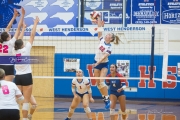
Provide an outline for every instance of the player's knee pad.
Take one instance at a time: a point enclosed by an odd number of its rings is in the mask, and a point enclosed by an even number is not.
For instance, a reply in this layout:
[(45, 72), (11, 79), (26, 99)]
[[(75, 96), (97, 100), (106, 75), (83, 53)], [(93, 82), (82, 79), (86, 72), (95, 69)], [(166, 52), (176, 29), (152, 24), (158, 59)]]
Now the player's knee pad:
[(24, 101), (24, 96), (22, 96), (17, 99), (17, 103), (20, 104)]
[(73, 110), (70, 106), (69, 111), (69, 113), (74, 113), (74, 108)]
[(107, 87), (106, 86), (105, 82), (100, 82), (97, 86), (98, 89), (102, 89), (103, 87)]
[(86, 113), (90, 113), (91, 111), (92, 110), (88, 107), (84, 108), (84, 110)]
[(115, 113), (115, 109), (110, 109), (110, 115), (114, 115)]
[(29, 103), (23, 103), (22, 110), (24, 110), (28, 111), (29, 109)]
[(37, 104), (33, 105), (32, 104), (31, 109), (36, 109), (37, 105), (35, 105)]

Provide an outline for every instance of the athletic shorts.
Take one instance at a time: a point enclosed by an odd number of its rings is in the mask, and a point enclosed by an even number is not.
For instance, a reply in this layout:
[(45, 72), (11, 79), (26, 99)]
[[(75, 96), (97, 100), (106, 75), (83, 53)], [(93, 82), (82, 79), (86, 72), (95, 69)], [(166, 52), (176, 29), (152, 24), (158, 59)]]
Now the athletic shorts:
[(14, 75), (14, 65), (0, 65), (0, 68), (4, 70), (6, 75)]
[(18, 109), (0, 109), (0, 120), (20, 120), (20, 113)]
[[(107, 68), (108, 70), (108, 62), (104, 62), (106, 63), (101, 63), (95, 67), (93, 68), (100, 70), (103, 68)], [(97, 63), (97, 61), (94, 61), (94, 63)]]
[(87, 92), (86, 92), (82, 94), (81, 94), (77, 92), (75, 93), (82, 98), (84, 98), (82, 97), (86, 94), (90, 94)]
[(26, 86), (34, 84), (33, 83), (32, 74), (31, 73), (27, 73), (29, 74), (17, 75), (15, 77), (15, 81), (14, 81), (16, 85)]
[(119, 93), (116, 91), (110, 91), (110, 94), (112, 94), (116, 96), (117, 98), (122, 95), (126, 95), (124, 93), (124, 91), (122, 91)]

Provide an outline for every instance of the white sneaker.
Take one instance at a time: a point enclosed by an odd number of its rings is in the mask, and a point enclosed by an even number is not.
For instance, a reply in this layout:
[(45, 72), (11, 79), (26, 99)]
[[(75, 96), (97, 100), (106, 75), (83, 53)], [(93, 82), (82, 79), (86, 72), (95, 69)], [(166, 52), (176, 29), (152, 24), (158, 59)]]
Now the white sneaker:
[(32, 115), (30, 113), (28, 116), (28, 120), (32, 120)]

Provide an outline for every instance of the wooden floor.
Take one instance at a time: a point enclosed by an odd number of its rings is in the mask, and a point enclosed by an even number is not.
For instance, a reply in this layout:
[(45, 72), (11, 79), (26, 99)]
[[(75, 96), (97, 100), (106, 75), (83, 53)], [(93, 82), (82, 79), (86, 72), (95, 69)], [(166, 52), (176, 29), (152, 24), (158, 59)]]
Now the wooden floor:
[[(144, 101), (127, 101), (127, 109), (132, 109), (137, 110), (137, 114), (132, 113), (128, 115), (128, 116), (127, 120), (180, 120), (180, 102), (162, 102)], [(33, 120), (64, 120), (64, 119), (67, 115), (68, 110), (71, 103), (72, 98), (55, 98), (57, 99), (51, 98), (44, 98), (36, 97), (37, 102), (38, 106), (33, 116)], [(90, 107), (94, 118), (93, 120), (110, 120), (109, 111), (104, 109), (104, 105), (102, 101), (100, 100), (96, 100), (95, 98), (96, 102), (94, 103), (90, 103)], [(76, 110), (72, 118), (72, 120), (88, 120), (85, 114), (81, 103)], [(116, 111), (118, 111), (119, 107), (119, 105), (116, 106)], [(119, 119), (115, 119), (117, 120), (121, 120), (120, 116)]]

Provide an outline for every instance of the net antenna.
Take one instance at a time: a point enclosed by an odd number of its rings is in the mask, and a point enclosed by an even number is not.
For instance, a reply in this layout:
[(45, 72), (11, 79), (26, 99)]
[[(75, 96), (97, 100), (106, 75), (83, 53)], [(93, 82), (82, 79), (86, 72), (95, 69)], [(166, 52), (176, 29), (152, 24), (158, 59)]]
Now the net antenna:
[(156, 0), (154, 0), (154, 16), (152, 29), (151, 38), (151, 55), (150, 66), (151, 64), (150, 71), (150, 80), (152, 80), (154, 75), (153, 76), (154, 62), (154, 47), (155, 43), (154, 45), (155, 35), (155, 25), (156, 11)]

